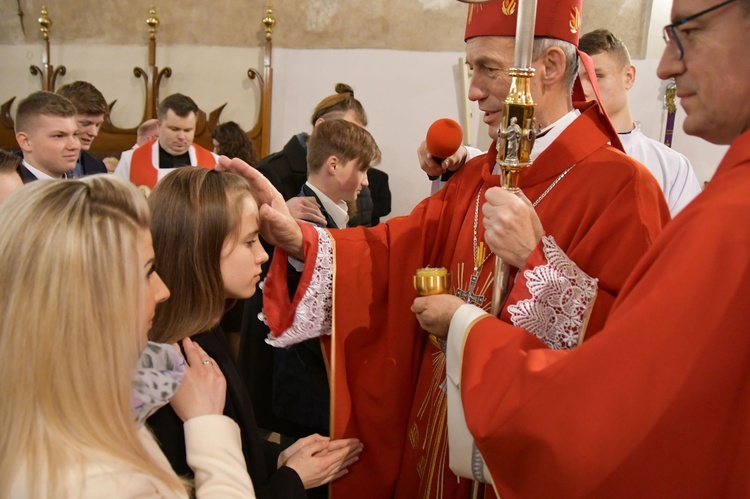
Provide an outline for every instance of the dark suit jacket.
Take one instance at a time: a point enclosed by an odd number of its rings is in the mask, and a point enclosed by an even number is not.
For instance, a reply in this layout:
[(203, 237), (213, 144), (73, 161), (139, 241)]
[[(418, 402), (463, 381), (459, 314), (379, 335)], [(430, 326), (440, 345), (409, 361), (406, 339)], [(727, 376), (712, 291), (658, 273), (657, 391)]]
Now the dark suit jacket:
[[(314, 338), (273, 352), (273, 378), (272, 407), (274, 414), (284, 420), (293, 422), (304, 428), (304, 434), (290, 435), (300, 437), (315, 433), (329, 436), (330, 402), (330, 394), (327, 370), (323, 356), (320, 339)], [(303, 185), (298, 195), (315, 198), (326, 221), (326, 228), (337, 228), (333, 219), (327, 212), (317, 195), (307, 185)], [(287, 280), (289, 290), (296, 290), (301, 275), (292, 267), (288, 266)]]
[(281, 193), (285, 200), (291, 199), (299, 194), (301, 188), (307, 180), (307, 172), (306, 149), (300, 142), (300, 135), (304, 138), (305, 142), (309, 138), (307, 134), (294, 135), (281, 150), (262, 159), (256, 167), (274, 186)]
[(36, 176), (22, 164), (21, 166), (20, 164), (18, 171), (21, 177), (24, 184), (37, 180), (38, 180)]
[[(79, 158), (83, 169), (84, 176), (92, 175), (102, 173), (108, 173), (105, 165), (102, 160), (94, 157), (85, 151), (81, 150)], [(36, 176), (24, 166), (21, 164), (19, 171), (21, 175), (23, 182), (26, 183), (33, 181), (38, 180)], [(21, 149), (15, 154), (23, 158), (23, 153)]]
[[(192, 338), (213, 358), (226, 378), (227, 392), (224, 414), (238, 423), (241, 433), (243, 453), (258, 498), (275, 498), (306, 499), (307, 495), (299, 475), (289, 467), (275, 468), (281, 448), (277, 445), (261, 439), (259, 435), (252, 404), (234, 361), (229, 344), (222, 329), (217, 327), (208, 332), (197, 335)], [(187, 463), (183, 424), (169, 404), (150, 417), (147, 422), (176, 473), (182, 476), (194, 476)]]
[(86, 151), (81, 150), (79, 159), (83, 168), (84, 176), (86, 176), (103, 173), (108, 173), (106, 166), (102, 160), (91, 155)]
[(374, 226), (380, 222), (380, 218), (387, 215), (391, 212), (391, 192), (389, 188), (388, 174), (376, 168), (370, 168), (367, 172), (369, 187), (373, 203), (372, 220), (371, 225)]
[(373, 210), (373, 201), (370, 189), (365, 185), (361, 190), (356, 200), (356, 206), (357, 210), (353, 217), (351, 217), (348, 223), (348, 227), (363, 226), (370, 227), (374, 211)]

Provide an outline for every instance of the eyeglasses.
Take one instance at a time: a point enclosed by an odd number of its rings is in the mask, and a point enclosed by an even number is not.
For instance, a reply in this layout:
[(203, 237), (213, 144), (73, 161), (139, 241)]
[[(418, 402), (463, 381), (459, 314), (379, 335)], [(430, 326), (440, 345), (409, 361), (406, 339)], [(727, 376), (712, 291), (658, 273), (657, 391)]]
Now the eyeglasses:
[(697, 18), (720, 8), (734, 2), (736, 0), (727, 0), (716, 5), (668, 25), (663, 28), (663, 38), (668, 47), (669, 46), (676, 45), (677, 51), (676, 55), (680, 61), (684, 56), (684, 50), (678, 34), (677, 28), (682, 25)]

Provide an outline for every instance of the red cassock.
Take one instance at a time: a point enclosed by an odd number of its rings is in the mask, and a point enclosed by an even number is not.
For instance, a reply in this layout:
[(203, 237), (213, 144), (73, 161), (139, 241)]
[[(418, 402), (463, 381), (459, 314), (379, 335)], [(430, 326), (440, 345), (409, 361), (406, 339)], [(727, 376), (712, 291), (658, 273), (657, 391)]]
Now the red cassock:
[[(457, 479), (448, 468), (444, 393), (438, 388), (445, 376), (444, 355), (421, 329), (410, 309), (416, 295), (411, 278), (419, 267), (447, 267), (453, 275), (453, 287), (466, 290), (474, 261), (473, 236), (477, 194), (499, 183), (499, 177), (490, 175), (496, 158), (493, 152), (468, 162), (437, 194), (421, 202), (409, 216), (396, 218), (371, 229), (357, 228), (329, 232), (334, 239), (333, 333), (323, 341), (329, 355), (332, 407), (331, 435), (335, 438), (358, 437), (364, 442), (364, 451), (347, 476), (331, 484), (333, 498), (440, 497), (466, 497), (470, 481)], [(600, 329), (627, 276), (669, 219), (669, 211), (656, 181), (646, 169), (609, 145), (609, 126), (594, 103), (581, 108), (583, 112), (536, 160), (531, 168), (521, 175), (521, 189), (531, 201), (538, 199), (563, 172), (575, 165), (540, 202), (536, 209), (546, 231), (584, 272), (599, 279), (599, 290), (586, 336)], [(317, 238), (313, 228), (305, 227), (306, 268), (294, 299), (291, 304), (286, 290), (285, 253), (277, 250), (266, 285), (264, 310), (275, 335), (287, 328), (314, 267)], [(494, 258), (490, 258), (481, 270), (476, 291), (485, 296), (484, 308), (489, 306)], [(513, 287), (506, 306), (529, 296), (525, 286)], [(542, 262), (540, 249), (529, 260), (531, 265)], [(477, 240), (483, 241), (480, 206)]]
[(493, 318), (482, 319), (470, 330), (463, 353), (461, 394), (467, 421), (502, 498), (596, 497), (617, 498), (741, 498), (750, 496), (750, 251), (750, 133), (743, 134), (732, 145), (706, 190), (672, 221), (634, 270), (623, 288), (601, 333), (574, 351), (550, 351), (531, 336)]

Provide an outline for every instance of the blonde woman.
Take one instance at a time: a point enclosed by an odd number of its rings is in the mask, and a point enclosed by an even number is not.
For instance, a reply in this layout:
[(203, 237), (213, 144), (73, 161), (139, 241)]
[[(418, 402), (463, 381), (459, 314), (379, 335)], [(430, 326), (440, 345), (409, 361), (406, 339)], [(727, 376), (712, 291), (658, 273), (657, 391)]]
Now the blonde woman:
[[(145, 392), (131, 390), (143, 384), (134, 367), (141, 358), (140, 373), (148, 373), (151, 362), (170, 347), (147, 348), (147, 333), (157, 304), (168, 298), (170, 293), (156, 272), (149, 227), (149, 212), (144, 196), (128, 183), (103, 174), (81, 180), (36, 182), (9, 197), (0, 207), (0, 392), (0, 498), (187, 497), (189, 486), (174, 473), (148, 430), (136, 423), (149, 410), (168, 401), (156, 401)], [(178, 357), (174, 362), (177, 373), (166, 389), (180, 387), (172, 402), (175, 409), (185, 420), (184, 430), (188, 443), (188, 459), (195, 472), (197, 497), (256, 497), (241, 455), (238, 426), (221, 414), (224, 403), (224, 380), (211, 358), (196, 345), (185, 342), (186, 365)]]
[[(170, 343), (191, 337), (215, 359), (227, 379), (227, 401), (224, 413), (240, 425), (246, 461), (259, 498), (307, 498), (309, 489), (322, 486), (346, 473), (348, 466), (357, 460), (362, 448), (357, 439), (332, 440), (318, 435), (307, 436), (282, 452), (279, 446), (260, 439), (250, 398), (235, 364), (228, 341), (219, 324), (227, 302), (252, 296), (260, 279), (261, 267), (268, 257), (258, 239), (259, 215), (249, 184), (240, 176), (197, 168), (182, 168), (170, 173), (158, 183), (148, 199), (153, 213), (151, 228), (156, 251), (157, 267), (172, 292), (172, 299), (157, 306), (151, 338), (156, 341)], [(148, 420), (177, 474), (188, 474), (190, 470), (185, 460), (185, 439), (179, 428), (179, 420), (170, 407), (163, 407)]]

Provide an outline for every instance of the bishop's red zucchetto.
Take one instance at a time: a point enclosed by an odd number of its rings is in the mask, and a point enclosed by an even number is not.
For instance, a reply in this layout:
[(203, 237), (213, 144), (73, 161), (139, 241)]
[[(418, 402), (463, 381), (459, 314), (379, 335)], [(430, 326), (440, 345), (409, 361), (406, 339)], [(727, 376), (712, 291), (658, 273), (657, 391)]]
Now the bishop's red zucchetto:
[[(581, 27), (581, 18), (582, 0), (538, 0), (534, 36), (554, 38), (573, 43), (577, 48)], [(484, 3), (469, 5), (465, 35), (465, 40), (475, 37), (484, 36), (515, 36), (519, 0), (491, 0)]]

